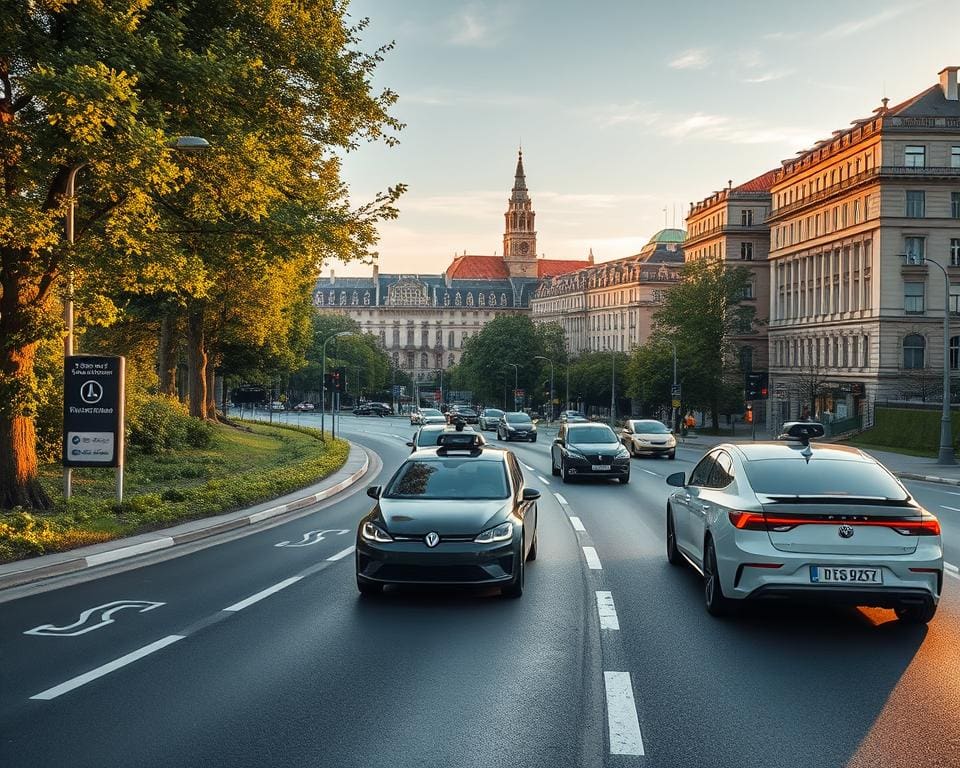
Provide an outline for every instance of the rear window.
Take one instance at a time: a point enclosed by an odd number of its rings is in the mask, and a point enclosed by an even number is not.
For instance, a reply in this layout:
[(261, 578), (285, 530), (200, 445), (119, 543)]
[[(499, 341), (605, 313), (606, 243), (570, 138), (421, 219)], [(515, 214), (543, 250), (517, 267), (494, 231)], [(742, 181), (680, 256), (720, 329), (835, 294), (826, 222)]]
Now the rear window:
[(670, 434), (670, 430), (663, 423), (656, 421), (632, 421), (632, 428), (634, 432), (644, 434)]
[(503, 499), (509, 496), (505, 465), (503, 461), (479, 460), (473, 457), (434, 458), (409, 461), (402, 465), (388, 487), (385, 497), (400, 499), (406, 498), (460, 500), (480, 500)]
[(485, 409), (483, 413), (484, 416), (493, 417), (498, 417), (502, 416), (504, 412), (500, 410), (496, 409)]
[(617, 442), (617, 438), (609, 427), (602, 425), (594, 425), (570, 429), (568, 433), (568, 441), (573, 444), (608, 443)]
[(440, 416), (442, 415), (440, 411), (436, 409), (421, 409), (420, 414), (426, 416)]
[(416, 446), (431, 446), (438, 445), (439, 436), (442, 434), (442, 430), (421, 430), (417, 433)]
[(802, 458), (753, 460), (745, 462), (746, 473), (751, 486), (759, 493), (778, 496), (812, 496), (874, 498), (902, 501), (908, 498), (897, 482), (879, 465), (869, 462), (843, 460), (819, 459), (814, 456), (808, 463)]
[(531, 418), (527, 414), (521, 413), (507, 413), (506, 416), (506, 421), (510, 423), (527, 423), (531, 422)]

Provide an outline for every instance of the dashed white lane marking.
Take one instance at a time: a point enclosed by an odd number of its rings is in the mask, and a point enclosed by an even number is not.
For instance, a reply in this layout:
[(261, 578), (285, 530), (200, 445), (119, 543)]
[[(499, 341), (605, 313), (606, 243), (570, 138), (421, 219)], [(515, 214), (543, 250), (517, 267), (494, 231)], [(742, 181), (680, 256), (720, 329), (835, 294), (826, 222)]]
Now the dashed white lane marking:
[(295, 583), (303, 578), (302, 576), (295, 576), (284, 580), (222, 610), (234, 612), (239, 611)]
[(537, 475), (538, 480), (539, 480), (546, 485), (550, 486), (550, 481), (546, 480), (547, 479), (540, 475)]
[(611, 591), (596, 591), (596, 597), (597, 607), (600, 624), (601, 629), (619, 630), (620, 626)]
[(351, 546), (326, 559), (329, 561), (337, 561), (342, 559), (348, 556), (354, 552), (356, 546)]
[(526, 469), (529, 471), (535, 471), (533, 467), (521, 462), (521, 465)]
[(651, 475), (657, 476), (661, 476), (657, 473), (650, 470), (644, 469), (640, 470)]
[(955, 495), (960, 496), (960, 492), (954, 492), (943, 490), (939, 492), (950, 495)]
[(554, 495), (558, 501), (560, 503), (564, 505), (569, 505), (569, 503), (565, 498), (564, 496), (559, 493), (555, 492), (554, 491)]
[(606, 695), (610, 749), (611, 754), (633, 755), (644, 756), (644, 750), (633, 692), (630, 673), (604, 671)]
[(582, 548), (589, 568), (595, 570), (601, 570), (602, 566), (595, 548), (591, 546), (583, 546)]
[(108, 674), (184, 638), (184, 635), (170, 635), (112, 661), (35, 695), (29, 698), (35, 700), (50, 700)]
[(578, 516), (570, 516), (569, 519), (574, 529), (579, 532), (585, 532), (586, 530), (581, 520)]
[(952, 511), (960, 512), (960, 508), (956, 508), (949, 506), (943, 505), (939, 505), (944, 509), (946, 509)]
[(950, 576), (960, 581), (960, 568), (950, 563), (944, 562), (945, 573)]

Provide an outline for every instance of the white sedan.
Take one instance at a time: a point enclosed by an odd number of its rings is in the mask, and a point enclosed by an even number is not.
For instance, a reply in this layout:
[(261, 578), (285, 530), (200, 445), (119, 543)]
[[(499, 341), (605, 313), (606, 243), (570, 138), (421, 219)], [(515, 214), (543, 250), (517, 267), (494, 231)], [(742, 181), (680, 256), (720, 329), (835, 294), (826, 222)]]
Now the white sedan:
[(706, 609), (716, 616), (747, 600), (794, 598), (812, 602), (892, 608), (901, 621), (924, 624), (933, 618), (941, 595), (944, 564), (939, 520), (920, 505), (888, 470), (867, 454), (855, 448), (836, 445), (810, 445), (809, 438), (823, 436), (823, 425), (801, 421), (785, 425), (784, 441), (720, 445), (709, 451), (686, 478), (682, 472), (670, 475), (666, 481), (677, 489), (667, 498), (667, 558), (672, 565), (687, 563), (703, 575)]
[(632, 456), (639, 456), (643, 455), (658, 456), (664, 455), (671, 459), (675, 459), (676, 439), (669, 428), (659, 421), (655, 420), (627, 420), (620, 434), (621, 443), (630, 451)]
[(440, 410), (431, 408), (420, 408), (411, 412), (410, 419), (411, 425), (446, 424), (446, 418)]

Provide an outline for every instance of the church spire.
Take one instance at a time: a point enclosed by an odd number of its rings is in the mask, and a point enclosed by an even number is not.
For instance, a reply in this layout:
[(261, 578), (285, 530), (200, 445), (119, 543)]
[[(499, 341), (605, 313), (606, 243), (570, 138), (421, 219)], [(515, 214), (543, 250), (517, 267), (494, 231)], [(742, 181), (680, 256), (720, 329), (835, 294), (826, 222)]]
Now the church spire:
[(515, 201), (524, 201), (529, 200), (526, 183), (522, 159), (522, 148), (518, 153), (518, 159), (515, 174), (515, 181), (513, 186), (511, 199)]

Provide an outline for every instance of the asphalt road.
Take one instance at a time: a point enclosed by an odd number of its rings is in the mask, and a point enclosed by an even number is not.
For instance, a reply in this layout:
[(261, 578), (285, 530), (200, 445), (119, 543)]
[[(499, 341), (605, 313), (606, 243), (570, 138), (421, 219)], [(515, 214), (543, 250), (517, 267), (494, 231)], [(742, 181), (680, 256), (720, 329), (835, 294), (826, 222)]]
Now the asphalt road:
[[(669, 567), (664, 556), (665, 475), (691, 468), (700, 451), (681, 449), (676, 460), (634, 459), (631, 484), (588, 483), (564, 485), (550, 475), (548, 438), (536, 444), (512, 444), (532, 486), (541, 488), (539, 558), (528, 568), (526, 594), (519, 600), (503, 600), (491, 592), (392, 590), (376, 600), (359, 599), (354, 582), (352, 547), (356, 522), (372, 505), (360, 487), (302, 518), (172, 560), (0, 604), (0, 766), (602, 766), (912, 766), (960, 766), (960, 579), (949, 578), (937, 617), (927, 628), (900, 627), (889, 610), (763, 608), (730, 619), (714, 620), (703, 610), (700, 581), (693, 572)], [(383, 482), (405, 456), (411, 429), (403, 419), (343, 418), (344, 434), (381, 455)], [(909, 483), (916, 496), (941, 518), (948, 562), (960, 564), (960, 495), (937, 485)]]

